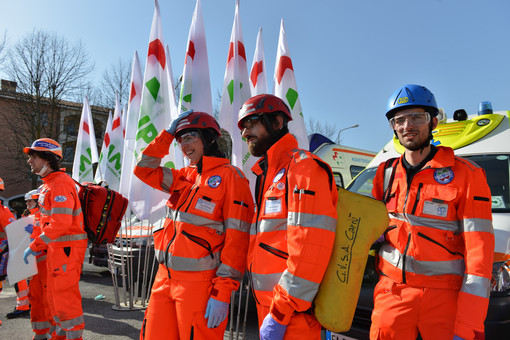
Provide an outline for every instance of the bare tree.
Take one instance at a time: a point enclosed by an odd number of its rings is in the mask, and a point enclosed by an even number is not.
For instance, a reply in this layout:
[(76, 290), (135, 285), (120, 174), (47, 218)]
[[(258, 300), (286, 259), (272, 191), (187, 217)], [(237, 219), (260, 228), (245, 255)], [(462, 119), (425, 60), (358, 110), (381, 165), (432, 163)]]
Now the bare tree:
[[(64, 143), (67, 136), (63, 128), (62, 119), (62, 101), (71, 98), (82, 91), (86, 85), (88, 77), (94, 66), (89, 61), (88, 55), (80, 42), (72, 44), (58, 35), (34, 30), (17, 42), (9, 52), (7, 65), (5, 71), (17, 85), (17, 90), (13, 95), (16, 101), (15, 114), (16, 120), (12, 116), (12, 112), (0, 111), (0, 116), (11, 131), (8, 136), (7, 148), (13, 160), (10, 165), (19, 175), (19, 181), (26, 180), (28, 169), (24, 164), (25, 157), (21, 151), (22, 146), (30, 145), (33, 140), (43, 137), (49, 137)], [(32, 182), (34, 188), (37, 180), (36, 176), (32, 175)]]
[(306, 126), (308, 136), (309, 135), (315, 133), (319, 133), (328, 138), (334, 141), (338, 130), (335, 124), (330, 124), (329, 122), (325, 122), (317, 121), (312, 118), (309, 118), (308, 123), (309, 124), (305, 124)]
[(118, 62), (110, 66), (103, 74), (103, 78), (99, 87), (92, 96), (96, 101), (91, 101), (92, 103), (106, 107), (115, 107), (115, 99), (116, 93), (118, 93), (121, 106), (128, 103), (129, 89), (130, 91), (131, 66), (129, 61), (125, 61), (119, 58)]
[(4, 31), (4, 35), (2, 39), (0, 39), (0, 66), (2, 66), (4, 61), (6, 58), (7, 43), (7, 35), (6, 31)]

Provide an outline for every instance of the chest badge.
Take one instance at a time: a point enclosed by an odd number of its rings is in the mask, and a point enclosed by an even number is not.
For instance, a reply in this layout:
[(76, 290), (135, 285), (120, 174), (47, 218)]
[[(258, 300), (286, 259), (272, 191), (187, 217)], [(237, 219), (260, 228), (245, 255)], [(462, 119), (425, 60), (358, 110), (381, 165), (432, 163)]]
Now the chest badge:
[(279, 181), (284, 175), (285, 173), (285, 168), (282, 168), (276, 175), (273, 180), (273, 183), (275, 183)]
[(450, 183), (453, 179), (454, 177), (454, 173), (452, 169), (450, 168), (441, 168), (434, 171), (434, 177), (435, 181), (441, 184), (446, 184)]
[(222, 178), (220, 176), (216, 175), (209, 178), (207, 183), (211, 188), (215, 188), (219, 186), (222, 180)]

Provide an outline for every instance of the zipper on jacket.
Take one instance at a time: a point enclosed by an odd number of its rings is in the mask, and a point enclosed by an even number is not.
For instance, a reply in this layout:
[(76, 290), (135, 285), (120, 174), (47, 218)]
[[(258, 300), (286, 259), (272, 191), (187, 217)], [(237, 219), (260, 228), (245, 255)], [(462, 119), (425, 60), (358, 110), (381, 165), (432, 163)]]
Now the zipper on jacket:
[(416, 197), (411, 214), (413, 215), (415, 214), (418, 203), (420, 201), (420, 197), (422, 186), (423, 188), (423, 183), (419, 183), (417, 192)]
[(167, 270), (169, 279), (171, 279), (171, 275), (168, 266), (168, 254), (170, 246), (173, 242), (176, 236), (177, 232), (175, 225), (175, 219), (174, 221), (174, 234), (172, 238), (168, 244), (166, 248), (164, 257), (165, 261), (164, 265)]
[(404, 252), (402, 259), (403, 260), (402, 267), (402, 281), (405, 285), (406, 283), (406, 259), (407, 253), (411, 240), (411, 232), (409, 232), (408, 235), (408, 239)]
[[(194, 192), (185, 210), (183, 211), (186, 212), (187, 212), (190, 206), (193, 201), (195, 196), (198, 191), (198, 187), (197, 185), (194, 189)], [(182, 205), (181, 206), (182, 208)]]
[(209, 242), (206, 240), (197, 236), (191, 234), (183, 230), (180, 232), (190, 240), (195, 243), (204, 248), (208, 251), (211, 258), (214, 259), (214, 256), (212, 252), (212, 248)]
[(454, 255), (459, 255), (463, 257), (465, 256), (461, 253), (457, 252), (453, 252), (440, 243), (429, 237), (420, 232), (418, 232), (418, 236), (419, 236), (441, 247), (451, 254)]
[(266, 244), (261, 242), (259, 242), (259, 247), (260, 247), (265, 250), (276, 256), (286, 260), (288, 259), (289, 254), (283, 251)]
[(255, 293), (254, 285), (252, 275), (252, 264), (250, 264), (250, 266), (248, 270), (247, 271), (248, 277), (250, 284), (250, 288), (252, 295), (255, 300), (257, 304), (260, 304)]

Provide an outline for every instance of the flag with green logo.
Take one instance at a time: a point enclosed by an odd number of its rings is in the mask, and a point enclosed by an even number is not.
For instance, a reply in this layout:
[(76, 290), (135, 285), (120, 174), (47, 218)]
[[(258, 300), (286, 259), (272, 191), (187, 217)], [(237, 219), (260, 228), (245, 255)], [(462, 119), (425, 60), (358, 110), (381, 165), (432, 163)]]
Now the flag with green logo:
[(86, 182), (93, 182), (94, 177), (93, 168), (93, 164), (98, 162), (98, 156), (97, 147), (92, 116), (90, 105), (87, 97), (85, 97), (80, 121), (72, 171), (72, 178), (81, 183)]
[(292, 61), (288, 47), (285, 29), (283, 20), (282, 18), (281, 23), (276, 62), (275, 62), (274, 85), (274, 95), (284, 100), (289, 107), (293, 120), (289, 122), (289, 128), (290, 132), (297, 140), (300, 148), (308, 150), (309, 146), (304, 119), (300, 102)]

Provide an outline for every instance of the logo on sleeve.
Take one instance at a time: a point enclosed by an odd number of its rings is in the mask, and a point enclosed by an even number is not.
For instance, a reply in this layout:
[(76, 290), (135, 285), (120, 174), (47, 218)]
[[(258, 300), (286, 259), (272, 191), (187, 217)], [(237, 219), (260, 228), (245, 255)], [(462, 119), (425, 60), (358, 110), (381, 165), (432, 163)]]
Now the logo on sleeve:
[(56, 196), (54, 199), (55, 202), (63, 202), (67, 201), (67, 197), (62, 195), (58, 195), (60, 196)]
[(446, 184), (450, 183), (453, 179), (454, 177), (454, 173), (452, 169), (450, 168), (441, 168), (443, 169), (439, 169), (435, 170), (434, 174), (434, 178), (438, 183), (442, 184)]
[(211, 188), (215, 188), (219, 186), (222, 180), (222, 178), (220, 176), (216, 175), (209, 178), (207, 183)]
[(282, 168), (276, 175), (273, 180), (273, 183), (275, 183), (279, 181), (284, 175), (285, 173), (285, 168)]

